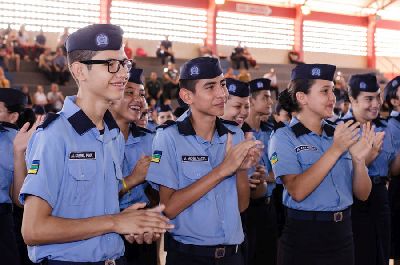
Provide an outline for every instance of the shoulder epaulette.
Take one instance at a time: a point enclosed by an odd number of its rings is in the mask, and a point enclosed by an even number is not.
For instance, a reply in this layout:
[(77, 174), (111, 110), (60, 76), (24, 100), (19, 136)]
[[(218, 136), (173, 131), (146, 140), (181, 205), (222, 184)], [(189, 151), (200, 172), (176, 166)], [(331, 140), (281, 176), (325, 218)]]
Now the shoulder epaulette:
[(252, 129), (248, 123), (244, 122), (241, 128), (244, 133), (251, 132), (252, 132)]
[(55, 113), (48, 113), (46, 116), (46, 117), (43, 123), (36, 128), (40, 128), (44, 129), (54, 121), (58, 118), (59, 118), (60, 115)]
[(154, 134), (155, 132), (149, 129), (143, 127), (137, 126), (139, 130), (147, 134)]
[(240, 125), (234, 121), (227, 120), (223, 119), (220, 119), (222, 123), (228, 124), (236, 126)]
[(10, 128), (12, 129), (19, 130), (18, 126), (14, 124), (6, 122), (0, 122), (0, 126), (2, 127), (2, 130), (6, 130), (6, 128)]
[(280, 128), (282, 128), (286, 126), (284, 122), (280, 121), (274, 124), (273, 132), (274, 131), (275, 131), (279, 129)]
[(269, 131), (273, 130), (274, 126), (269, 123), (265, 122), (261, 122), (260, 125), (260, 129), (263, 131)]
[(171, 120), (167, 120), (167, 121), (163, 123), (163, 124), (156, 127), (156, 129), (162, 128), (163, 129), (164, 129), (173, 125), (177, 123), (176, 122)]

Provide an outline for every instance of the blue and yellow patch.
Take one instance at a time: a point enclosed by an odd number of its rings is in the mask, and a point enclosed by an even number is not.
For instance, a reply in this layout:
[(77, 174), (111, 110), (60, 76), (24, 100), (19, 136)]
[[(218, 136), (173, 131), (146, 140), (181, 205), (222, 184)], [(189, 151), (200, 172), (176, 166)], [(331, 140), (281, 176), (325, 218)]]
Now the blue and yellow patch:
[(158, 163), (160, 162), (162, 155), (162, 151), (155, 150), (153, 153), (152, 157), (151, 162)]
[(40, 164), (40, 160), (33, 160), (30, 168), (28, 171), (28, 174), (37, 174), (39, 169)]
[(274, 152), (271, 157), (270, 160), (271, 164), (273, 165), (277, 163), (278, 161), (278, 157), (276, 152)]

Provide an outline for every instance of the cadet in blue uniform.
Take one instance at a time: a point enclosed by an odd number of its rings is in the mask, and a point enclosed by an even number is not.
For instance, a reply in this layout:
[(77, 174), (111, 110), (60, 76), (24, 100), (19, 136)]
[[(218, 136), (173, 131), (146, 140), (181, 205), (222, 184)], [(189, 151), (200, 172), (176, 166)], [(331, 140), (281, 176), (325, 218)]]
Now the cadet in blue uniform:
[[(123, 178), (120, 187), (120, 209), (123, 210), (135, 203), (145, 203), (148, 207), (150, 202), (144, 191), (148, 185), (145, 181), (145, 177), (150, 163), (153, 132), (138, 126), (134, 123), (141, 117), (141, 110), (145, 101), (145, 94), (141, 77), (143, 69), (132, 69), (125, 89), (123, 99), (114, 101), (110, 109), (125, 139), (125, 148), (122, 169)], [(160, 234), (150, 238), (145, 238), (137, 236), (130, 239), (131, 243), (125, 240), (125, 256), (127, 264), (142, 265), (148, 264), (149, 265), (157, 265), (157, 259), (156, 244), (152, 242), (160, 238)], [(147, 244), (142, 244), (145, 239)]]
[(1, 155), (0, 164), (0, 251), (2, 254), (2, 260), (5, 264), (18, 265), (21, 263), (20, 262), (16, 239), (14, 231), (14, 225), (12, 211), (12, 200), (11, 196), (14, 171), (14, 165), (13, 142), (19, 128), (15, 124), (19, 118), (19, 113), (18, 109), (22, 109), (27, 100), (25, 96), (22, 92), (15, 89), (0, 89), (0, 151)]
[(286, 225), (280, 240), (277, 265), (306, 265), (313, 264), (336, 265), (352, 265), (354, 261), (354, 253), (350, 212), (350, 207), (353, 201), (353, 195), (362, 200), (367, 200), (371, 187), (371, 183), (365, 165), (365, 158), (370, 151), (375, 136), (369, 125), (363, 125), (363, 137), (358, 137), (358, 123), (348, 122), (333, 128), (323, 120), (333, 115), (333, 109), (335, 102), (335, 97), (333, 91), (333, 78), (336, 67), (332, 65), (318, 64), (303, 64), (298, 66), (292, 71), (291, 80), (288, 89), (289, 97), (280, 97), (280, 102), (285, 110), (298, 112), (289, 125), (278, 129), (272, 134), (269, 149), (269, 156), (277, 183), (284, 183), (283, 203), (287, 208)]
[(157, 122), (159, 125), (163, 124), (167, 121), (173, 121), (174, 119), (173, 112), (172, 114), (172, 109), (170, 105), (161, 105), (157, 107)]
[[(387, 127), (387, 131), (391, 134), (396, 154), (400, 151), (400, 81), (400, 76), (397, 76), (386, 85), (385, 90), (385, 96), (384, 98), (389, 108), (390, 114)], [(395, 260), (395, 265), (400, 264), (400, 225), (396, 225), (400, 223), (400, 175), (394, 175), (396, 176), (391, 176), (391, 178), (388, 191), (389, 191), (389, 196), (391, 207), (391, 224), (392, 222), (391, 231), (391, 258)]]
[(361, 75), (353, 75), (349, 81), (349, 95), (351, 103), (351, 111), (343, 117), (343, 121), (354, 120), (362, 123), (371, 122), (376, 126), (375, 130), (379, 136), (374, 143), (371, 154), (367, 157), (366, 162), (368, 168), (368, 172), (373, 184), (370, 196), (366, 202), (355, 200), (352, 209), (352, 213), (355, 253), (355, 265), (385, 265), (389, 264), (390, 246), (390, 211), (387, 184), (389, 173), (396, 175), (399, 174), (399, 165), (400, 159), (395, 159), (395, 151), (390, 133), (386, 129), (387, 125), (385, 121), (379, 118), (379, 111), (382, 104), (380, 90), (375, 74), (363, 74)]
[(167, 205), (163, 213), (171, 219), (176, 228), (171, 231), (170, 237), (166, 241), (167, 258), (166, 265), (195, 264), (244, 264), (240, 246), (244, 239), (240, 217), (240, 213), (247, 208), (249, 199), (249, 187), (246, 169), (255, 163), (259, 157), (259, 151), (256, 145), (261, 143), (252, 140), (244, 141), (243, 133), (238, 127), (224, 123), (217, 117), (224, 115), (224, 107), (228, 94), (225, 82), (218, 60), (210, 57), (199, 57), (186, 62), (181, 69), (180, 90), (179, 95), (182, 100), (189, 105), (190, 109), (175, 122), (170, 122), (158, 129), (153, 142), (153, 154), (147, 178), (159, 189), (161, 203)]
[(260, 163), (257, 169), (263, 171), (261, 179), (265, 180), (257, 189), (252, 192), (250, 204), (247, 213), (247, 226), (249, 246), (249, 263), (254, 265), (263, 264), (276, 264), (277, 242), (277, 219), (274, 205), (272, 201), (272, 193), (275, 186), (271, 165), (268, 158), (268, 146), (272, 129), (266, 122), (261, 121), (261, 116), (265, 115), (269, 116), (272, 112), (272, 99), (271, 94), (270, 79), (260, 78), (251, 81), (249, 84), (250, 90), (250, 112), (246, 121), (252, 129), (253, 134), (256, 139), (262, 141), (264, 145), (264, 150), (262, 154)]
[(67, 57), (72, 75), (79, 86), (78, 95), (65, 98), (63, 109), (57, 114), (49, 115), (32, 137), (27, 150), (28, 175), (23, 185), (20, 195), (20, 201), (25, 205), (22, 232), (32, 261), (50, 264), (65, 264), (72, 265), (81, 262), (88, 264), (123, 264), (124, 245), (120, 235), (142, 234), (146, 232), (162, 233), (168, 228), (167, 219), (158, 214), (163, 207), (152, 210), (142, 210), (145, 204), (136, 204), (120, 213), (118, 197), (119, 183), (123, 177), (121, 167), (124, 150), (124, 140), (116, 123), (108, 109), (110, 102), (121, 99), (128, 79), (128, 75), (133, 63), (126, 58), (122, 44), (122, 31), (120, 27), (108, 24), (96, 24), (82, 28), (70, 35), (66, 42)]

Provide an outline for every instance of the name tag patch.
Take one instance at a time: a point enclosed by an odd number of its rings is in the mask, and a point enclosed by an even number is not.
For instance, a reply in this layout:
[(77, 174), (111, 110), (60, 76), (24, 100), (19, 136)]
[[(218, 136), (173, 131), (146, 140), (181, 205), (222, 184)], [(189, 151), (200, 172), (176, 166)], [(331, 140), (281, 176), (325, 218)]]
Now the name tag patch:
[(316, 151), (318, 150), (317, 147), (309, 145), (299, 145), (301, 146), (297, 146), (295, 149), (295, 152), (298, 153), (304, 151)]
[(95, 160), (96, 158), (96, 153), (94, 152), (71, 152), (69, 156), (69, 159), (72, 160), (86, 160), (90, 159)]
[(185, 155), (183, 156), (182, 157), (182, 162), (203, 162), (208, 161), (208, 156), (203, 156), (197, 155), (191, 156)]

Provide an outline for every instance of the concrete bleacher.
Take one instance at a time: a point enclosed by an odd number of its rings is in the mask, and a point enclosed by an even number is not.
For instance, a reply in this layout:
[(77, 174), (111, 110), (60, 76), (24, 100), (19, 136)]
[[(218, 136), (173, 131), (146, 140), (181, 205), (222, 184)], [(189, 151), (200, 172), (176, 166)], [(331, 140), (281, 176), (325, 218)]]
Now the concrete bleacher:
[[(20, 72), (9, 72), (8, 74), (14, 87), (20, 87), (25, 84), (31, 87), (31, 92), (34, 92), (36, 85), (44, 85), (46, 91), (49, 90), (50, 83), (41, 72), (40, 73), (35, 62), (29, 62), (21, 61), (21, 68)], [(295, 65), (287, 64), (260, 64), (258, 69), (250, 69), (251, 78), (260, 78), (273, 67), (275, 69), (277, 76), (279, 89), (282, 89), (286, 87), (290, 79), (290, 74)], [(162, 76), (164, 67), (161, 64), (159, 58), (149, 57), (138, 57), (136, 60), (136, 64), (138, 68), (143, 68), (145, 77), (149, 76), (150, 72), (155, 72), (160, 76)], [(352, 74), (360, 73), (377, 72), (375, 69), (345, 68), (338, 67), (337, 71), (340, 71), (347, 81)], [(72, 95), (77, 93), (77, 87), (72, 77), (70, 81), (64, 86), (59, 87), (63, 91), (64, 95)], [(176, 65), (177, 69), (187, 60), (176, 59)]]

